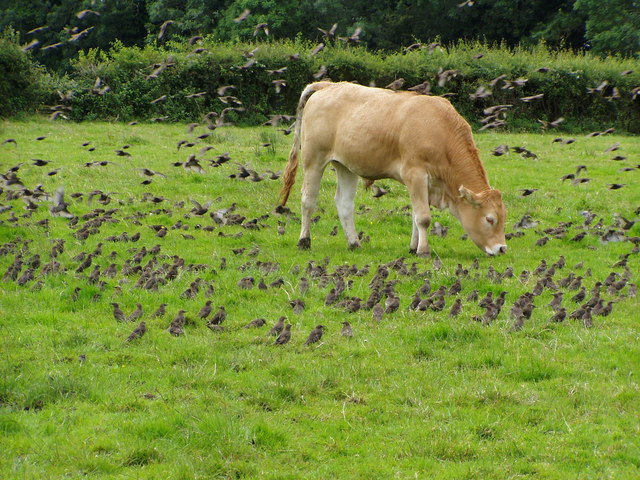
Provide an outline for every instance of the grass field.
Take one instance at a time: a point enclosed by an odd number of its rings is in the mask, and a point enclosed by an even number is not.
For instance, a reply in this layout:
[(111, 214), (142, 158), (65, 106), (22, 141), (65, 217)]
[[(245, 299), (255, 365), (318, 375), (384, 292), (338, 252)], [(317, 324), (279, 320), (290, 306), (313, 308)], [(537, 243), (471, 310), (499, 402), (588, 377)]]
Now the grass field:
[[(31, 215), (21, 198), (11, 199), (15, 185), (4, 187), (0, 205), (13, 207), (0, 215), (0, 378), (0, 478), (146, 478), (150, 479), (237, 478), (446, 478), (627, 479), (640, 477), (640, 422), (638, 298), (633, 295), (640, 264), (632, 240), (640, 235), (639, 223), (624, 231), (621, 218), (637, 220), (640, 203), (639, 170), (620, 171), (640, 163), (640, 140), (623, 136), (576, 137), (574, 144), (552, 143), (557, 134), (477, 134), (476, 139), (493, 186), (502, 190), (508, 213), (509, 253), (489, 259), (467, 239), (459, 223), (447, 212), (434, 212), (434, 220), (449, 228), (446, 238), (430, 235), (431, 249), (443, 266), (409, 255), (410, 220), (405, 187), (390, 181), (377, 182), (390, 192), (378, 199), (360, 187), (356, 200), (356, 226), (368, 240), (359, 251), (348, 251), (342, 231), (329, 235), (339, 223), (333, 203), (336, 175), (326, 170), (310, 251), (297, 250), (300, 176), (289, 204), (294, 216), (274, 214), (281, 181), (228, 178), (240, 171), (235, 161), (260, 172), (283, 170), (291, 139), (269, 128), (222, 128), (190, 148), (175, 145), (205, 132), (200, 127), (188, 135), (185, 125), (70, 124), (33, 120), (0, 124), (0, 140), (16, 139), (0, 147), (0, 171), (23, 162), (17, 173), (25, 187), (51, 193), (61, 186), (78, 223), (50, 215), (47, 197), (36, 198)], [(386, 282), (394, 282), (401, 308), (376, 322), (368, 309), (351, 313), (323, 302), (343, 268), (347, 287), (342, 296), (366, 299), (377, 267), (395, 261)], [(576, 291), (561, 287), (567, 320), (551, 323), (553, 291), (548, 287), (534, 298), (535, 310), (518, 331), (508, 311), (521, 294), (533, 291), (542, 276), (532, 273), (544, 259), (549, 268), (563, 256), (567, 264), (550, 276), (556, 285), (570, 274), (583, 277), (586, 298), (572, 302)], [(601, 287), (602, 299), (614, 301), (610, 316), (593, 316), (593, 326), (568, 318), (613, 271), (620, 290)], [(428, 279), (432, 290), (453, 284), (459, 278), (463, 291), (446, 297), (443, 311), (408, 309), (414, 292)], [(473, 319), (485, 313), (476, 300), (465, 300), (475, 288), (480, 296), (508, 292), (500, 315), (487, 325)], [(213, 147), (199, 159), (229, 153), (232, 160), (215, 168), (203, 161), (204, 174), (173, 166), (206, 145)], [(127, 315), (141, 303), (148, 333), (135, 341), (125, 341), (137, 323), (115, 321), (110, 303), (116, 301)], [(50, 263), (50, 251), (64, 239), (59, 272), (43, 276), (41, 266), (34, 269), (34, 280), (16, 281), (31, 263)], [(215, 311), (224, 305), (228, 314), (221, 332), (210, 330), (197, 314), (209, 298)], [(293, 326), (289, 344), (275, 347), (267, 332), (281, 315)], [(175, 275), (150, 290), (138, 286), (141, 272), (157, 270), (162, 277), (176, 263)], [(489, 152), (500, 144), (525, 147), (539, 156), (536, 161), (513, 152), (496, 158)], [(219, 223), (209, 214), (234, 205), (245, 225)], [(559, 179), (580, 165), (587, 166), (588, 183), (575, 185)], [(172, 337), (166, 329), (181, 308), (188, 318), (182, 336)], [(327, 327), (321, 342), (305, 347), (306, 336), (319, 322)], [(89, 267), (78, 273), (81, 252), (92, 253), (102, 244)], [(5, 274), (17, 257), (24, 262), (15, 281)], [(463, 312), (454, 319), (448, 315), (455, 298), (462, 298)], [(256, 329), (239, 328), (256, 318), (266, 318), (266, 326)], [(210, 206), (204, 215), (194, 215), (191, 199)], [(525, 214), (538, 224), (530, 228), (514, 228)], [(250, 275), (256, 282), (252, 289), (240, 289), (237, 282)], [(354, 338), (341, 336), (342, 321), (352, 324)], [(97, 214), (103, 223), (89, 230), (87, 214)], [(167, 176), (142, 177), (137, 169), (145, 167)], [(303, 299), (305, 310), (295, 314), (289, 302)], [(165, 317), (150, 316), (163, 302), (167, 304)], [(200, 287), (190, 299), (183, 294), (195, 281)], [(166, 236), (159, 239), (151, 226), (166, 226)], [(301, 277), (308, 278), (309, 290), (301, 294)], [(92, 190), (101, 190), (107, 196), (88, 198)], [(116, 264), (113, 278), (104, 274), (110, 264)], [(518, 189), (539, 189), (523, 198)], [(130, 157), (115, 155), (125, 144)], [(584, 211), (596, 215), (586, 227)], [(30, 159), (52, 162), (37, 168)], [(613, 183), (626, 185), (615, 191), (606, 187)], [(139, 241), (112, 241), (138, 235)], [(89, 280), (97, 264), (100, 278)], [(86, 167), (85, 162), (114, 162)], [(160, 252), (141, 254), (157, 245)], [(604, 152), (617, 142), (620, 150)], [(583, 240), (570, 240), (585, 231)]]

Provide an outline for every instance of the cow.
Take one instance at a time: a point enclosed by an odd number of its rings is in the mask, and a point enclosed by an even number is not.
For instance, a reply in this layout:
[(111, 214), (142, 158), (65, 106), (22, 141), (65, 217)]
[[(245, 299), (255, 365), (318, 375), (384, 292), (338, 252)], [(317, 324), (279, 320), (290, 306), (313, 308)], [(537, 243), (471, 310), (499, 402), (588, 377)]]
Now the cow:
[(293, 143), (283, 178), (283, 185), (280, 195), (280, 206), (285, 206), (295, 179), (301, 151), (304, 174), (302, 190), (302, 222), (298, 248), (310, 249), (310, 223), (325, 168), (331, 163), (336, 171), (338, 184), (335, 199), (338, 215), (350, 249), (361, 246), (354, 224), (354, 200), (359, 177), (369, 183), (386, 178), (397, 180), (408, 188), (411, 202), (413, 222), (410, 251), (420, 256), (430, 256), (427, 230), (431, 221), (430, 206), (449, 210), (460, 222), (471, 240), (488, 255), (504, 254), (507, 250), (504, 231), (506, 212), (500, 191), (492, 188), (474, 142), (470, 126), (445, 98), (364, 86), (347, 82), (322, 81), (307, 85), (300, 96)]

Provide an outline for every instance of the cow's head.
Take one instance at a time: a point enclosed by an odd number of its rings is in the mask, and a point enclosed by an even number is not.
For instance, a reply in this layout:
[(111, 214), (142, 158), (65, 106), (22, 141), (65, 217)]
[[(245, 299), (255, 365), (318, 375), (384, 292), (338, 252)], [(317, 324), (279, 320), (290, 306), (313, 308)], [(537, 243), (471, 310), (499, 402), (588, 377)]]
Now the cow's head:
[(504, 254), (507, 249), (504, 230), (506, 215), (506, 210), (502, 200), (501, 192), (493, 188), (479, 193), (475, 193), (461, 185), (459, 191), (461, 199), (458, 203), (458, 215), (464, 229), (475, 244), (489, 255)]

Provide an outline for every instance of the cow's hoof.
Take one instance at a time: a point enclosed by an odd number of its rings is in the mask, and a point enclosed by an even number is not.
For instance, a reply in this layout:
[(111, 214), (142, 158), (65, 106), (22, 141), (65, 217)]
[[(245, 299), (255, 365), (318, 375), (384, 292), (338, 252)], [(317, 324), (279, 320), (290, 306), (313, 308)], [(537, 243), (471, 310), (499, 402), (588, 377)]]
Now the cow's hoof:
[(348, 245), (348, 249), (351, 250), (359, 249), (361, 246), (362, 245), (358, 242), (355, 242)]
[(416, 254), (417, 250), (417, 248), (410, 248), (409, 251), (410, 254)]
[(302, 238), (299, 240), (297, 245), (299, 249), (304, 250), (309, 250), (311, 246), (311, 241), (309, 237), (305, 238)]
[(421, 258), (430, 258), (430, 251), (425, 251), (427, 252), (416, 252), (416, 255)]

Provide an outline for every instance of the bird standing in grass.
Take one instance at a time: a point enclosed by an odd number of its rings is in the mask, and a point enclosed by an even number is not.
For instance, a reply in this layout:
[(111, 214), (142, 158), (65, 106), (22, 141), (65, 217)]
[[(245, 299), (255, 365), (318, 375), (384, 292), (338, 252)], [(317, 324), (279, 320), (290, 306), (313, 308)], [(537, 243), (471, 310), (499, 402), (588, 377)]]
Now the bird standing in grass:
[(131, 313), (127, 319), (128, 322), (133, 322), (137, 320), (142, 316), (143, 312), (142, 305), (139, 303), (136, 304), (136, 309)]
[(291, 324), (287, 324), (284, 328), (279, 334), (274, 343), (274, 345), (283, 345), (289, 342), (291, 338), (291, 329), (292, 325)]
[(283, 331), (284, 327), (284, 322), (286, 318), (287, 317), (281, 316), (276, 323), (270, 330), (267, 335), (274, 336), (278, 336)]
[(198, 317), (201, 319), (206, 319), (211, 313), (212, 309), (211, 305), (212, 301), (208, 300), (198, 313)]
[(309, 345), (320, 341), (323, 335), (324, 329), (324, 325), (318, 324), (312, 331), (305, 342), (305, 345)]
[(347, 321), (343, 321), (342, 324), (343, 326), (341, 330), (341, 335), (347, 337), (353, 337), (353, 331), (351, 326), (349, 322)]
[(136, 339), (141, 338), (145, 334), (147, 330), (146, 324), (143, 320), (132, 332), (128, 337), (125, 342), (130, 342)]
[(215, 314), (207, 323), (209, 325), (221, 325), (224, 321), (226, 319), (227, 313), (224, 306), (220, 306), (218, 310)]
[(119, 322), (125, 322), (126, 320), (124, 313), (120, 308), (118, 303), (110, 303), (113, 307), (113, 314), (115, 319)]

